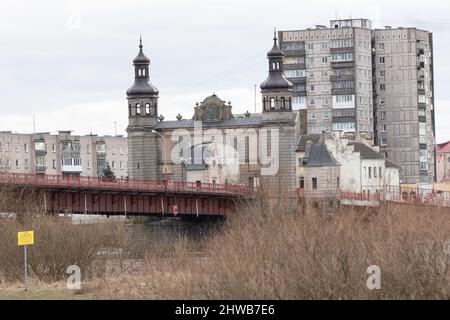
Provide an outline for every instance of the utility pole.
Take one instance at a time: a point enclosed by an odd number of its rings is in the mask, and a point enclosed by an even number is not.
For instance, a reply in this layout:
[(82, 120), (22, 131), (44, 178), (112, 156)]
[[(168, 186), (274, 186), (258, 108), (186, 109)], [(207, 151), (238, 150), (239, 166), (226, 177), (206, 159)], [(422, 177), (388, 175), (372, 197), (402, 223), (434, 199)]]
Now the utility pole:
[(255, 83), (254, 88), (254, 102), (255, 114), (257, 111), (257, 86)]

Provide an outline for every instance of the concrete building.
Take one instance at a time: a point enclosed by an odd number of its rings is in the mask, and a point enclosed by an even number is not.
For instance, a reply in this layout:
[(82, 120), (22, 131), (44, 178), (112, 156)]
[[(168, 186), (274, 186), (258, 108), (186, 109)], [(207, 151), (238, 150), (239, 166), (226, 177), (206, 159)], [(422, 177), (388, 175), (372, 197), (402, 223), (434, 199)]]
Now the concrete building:
[(446, 141), (448, 142), (442, 143), (437, 145), (436, 159), (437, 165), (437, 182), (450, 182), (450, 141)]
[(360, 194), (368, 196), (373, 195), (377, 195), (384, 191), (391, 190), (398, 191), (400, 185), (399, 174), (400, 170), (399, 166), (390, 160), (385, 158), (383, 153), (379, 152), (379, 147), (371, 145), (367, 140), (357, 135), (355, 140), (350, 140), (343, 137), (341, 132), (332, 132), (328, 134), (324, 134), (324, 142), (329, 150), (341, 165), (341, 191)]
[(8, 132), (0, 132), (0, 171), (5, 172), (61, 175), (84, 176), (99, 176), (108, 163), (118, 178), (127, 178), (127, 139), (120, 136), (115, 137), (90, 135), (84, 136), (74, 135), (69, 131), (61, 131), (57, 134), (44, 133), (28, 134), (23, 134)]
[(206, 183), (214, 184), (231, 182), (268, 189), (284, 190), (288, 194), (292, 194), (295, 189), (294, 142), (294, 128), (296, 116), (292, 109), (292, 84), (283, 76), (283, 62), (284, 54), (277, 45), (277, 39), (275, 34), (273, 48), (267, 53), (269, 72), (267, 79), (261, 84), (262, 102), (263, 108), (262, 113), (238, 115), (232, 114), (232, 105), (222, 100), (215, 94), (206, 98), (194, 108), (194, 116), (190, 119), (184, 119), (180, 114), (175, 121), (166, 121), (163, 116), (158, 116), (158, 90), (150, 83), (148, 69), (150, 61), (143, 52), (141, 40), (138, 56), (134, 59), (135, 75), (135, 84), (127, 91), (129, 123), (128, 127), (129, 173), (131, 178), (158, 180), (181, 180), (199, 184)]
[(378, 147), (370, 145), (368, 141), (359, 135), (352, 140), (347, 139), (342, 131), (333, 131), (329, 133), (302, 135), (299, 139), (296, 148), (297, 170), (296, 169), (297, 183), (297, 187), (301, 194), (305, 192), (307, 176), (306, 171), (307, 165), (306, 156), (308, 145), (323, 144), (332, 157), (339, 165), (339, 191), (365, 195), (376, 195), (381, 192), (391, 190), (398, 191), (400, 184), (399, 174), (400, 170), (399, 166), (388, 159), (380, 152)]
[(302, 167), (304, 176), (299, 179), (300, 184), (299, 191), (300, 195), (304, 196), (308, 200), (335, 202), (339, 199), (340, 189), (340, 165), (334, 158), (328, 150), (325, 144), (322, 142), (315, 143), (308, 140), (305, 152), (299, 164)]
[(285, 61), (285, 76), (294, 83), (293, 98), (293, 105), (295, 109), (307, 109), (307, 132), (312, 134), (324, 131), (341, 130), (350, 135), (356, 132), (367, 132), (369, 136), (373, 136), (372, 69), (371, 36), (371, 25), (369, 20), (353, 20), (353, 26), (343, 26), (343, 21), (331, 21), (331, 27), (318, 26), (314, 29), (287, 31), (279, 31), (280, 45), (286, 56)]
[(280, 45), (286, 56), (284, 60), (286, 77), (293, 83), (293, 108), (307, 111), (307, 134), (317, 134), (323, 131), (342, 130), (348, 138), (353, 139), (356, 133), (365, 135), (366, 139), (371, 139), (378, 145), (385, 156), (401, 166), (401, 183), (432, 182), (435, 178), (435, 133), (434, 110), (433, 44), (431, 33), (413, 28), (398, 28), (372, 29), (371, 21), (366, 19), (330, 20), (330, 26), (317, 26), (313, 29), (285, 31), (279, 31)]
[(403, 183), (434, 182), (436, 176), (435, 157), (434, 87), (433, 66), (433, 42), (431, 33), (413, 28), (394, 28), (387, 27), (383, 29), (373, 30), (374, 72), (374, 108), (376, 133), (375, 141), (388, 158), (401, 165), (402, 171), (401, 178)]

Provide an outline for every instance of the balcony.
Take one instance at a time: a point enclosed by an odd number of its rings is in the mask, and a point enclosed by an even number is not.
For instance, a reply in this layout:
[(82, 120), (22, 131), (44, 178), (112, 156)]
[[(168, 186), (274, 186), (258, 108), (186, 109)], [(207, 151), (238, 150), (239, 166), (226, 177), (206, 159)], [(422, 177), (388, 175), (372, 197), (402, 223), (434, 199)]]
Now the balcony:
[(62, 165), (61, 170), (64, 173), (81, 173), (82, 171), (82, 166), (80, 165)]
[(354, 47), (337, 47), (333, 48), (330, 48), (330, 53), (353, 53), (354, 51)]
[(296, 84), (306, 84), (307, 80), (307, 78), (305, 77), (285, 77), (295, 85)]
[(424, 55), (424, 49), (420, 48), (418, 49), (417, 50), (417, 54), (418, 56), (423, 55)]
[(302, 49), (282, 49), (286, 57), (292, 57), (305, 56), (306, 54), (306, 52), (304, 48)]
[(354, 61), (332, 61), (331, 63), (331, 67), (334, 69), (341, 69), (350, 68), (354, 68)]
[(426, 121), (426, 116), (419, 116), (418, 118), (419, 122), (425, 123)]
[(352, 88), (333, 88), (332, 90), (332, 94), (335, 95), (354, 95), (355, 93), (355, 89), (354, 87)]
[(426, 93), (424, 88), (418, 88), (418, 95), (425, 95)]
[(348, 75), (332, 75), (330, 76), (330, 80), (331, 82), (340, 81), (353, 81), (355, 80), (355, 76), (353, 75), (354, 74), (350, 75), (346, 74)]
[(47, 151), (45, 150), (36, 149), (35, 152), (35, 156), (38, 157), (46, 156), (47, 155)]
[(36, 165), (35, 169), (38, 174), (46, 173), (46, 166), (44, 165)]
[(424, 68), (425, 66), (425, 62), (419, 62), (417, 66), (417, 69), (420, 70)]

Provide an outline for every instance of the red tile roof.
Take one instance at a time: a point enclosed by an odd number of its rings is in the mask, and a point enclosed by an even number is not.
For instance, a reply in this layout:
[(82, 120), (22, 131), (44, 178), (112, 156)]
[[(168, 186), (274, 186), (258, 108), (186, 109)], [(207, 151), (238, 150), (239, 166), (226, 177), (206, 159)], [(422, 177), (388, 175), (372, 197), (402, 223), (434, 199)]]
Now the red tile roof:
[(440, 153), (450, 153), (450, 141), (447, 141), (447, 142), (439, 144), (437, 144), (437, 152)]

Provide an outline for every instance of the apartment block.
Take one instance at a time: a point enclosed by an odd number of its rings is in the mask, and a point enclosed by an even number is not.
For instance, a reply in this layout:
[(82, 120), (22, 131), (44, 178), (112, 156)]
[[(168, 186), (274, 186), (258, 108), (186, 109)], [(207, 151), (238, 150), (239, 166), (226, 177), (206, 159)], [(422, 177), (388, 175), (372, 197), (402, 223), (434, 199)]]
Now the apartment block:
[(413, 28), (399, 28), (393, 29), (388, 27), (373, 31), (374, 103), (376, 137), (376, 142), (388, 158), (401, 165), (401, 175), (403, 183), (434, 182), (436, 177), (435, 156), (435, 136), (433, 78), (433, 42), (431, 33)]
[(295, 109), (307, 109), (307, 132), (311, 134), (334, 130), (341, 130), (349, 135), (353, 135), (357, 132), (365, 132), (369, 137), (373, 137), (373, 113), (371, 31), (371, 24), (369, 20), (361, 19), (353, 21), (353, 26), (344, 26), (342, 21), (330, 21), (330, 27), (318, 26), (314, 29), (310, 29), (294, 31), (279, 31), (280, 45), (285, 54), (285, 76), (294, 84), (293, 93), (293, 105)]
[(366, 19), (331, 20), (329, 26), (317, 26), (313, 29), (286, 31), (279, 31), (280, 45), (285, 54), (284, 65), (285, 75), (293, 84), (293, 107), (302, 113), (306, 112), (306, 128), (296, 128), (296, 132), (311, 134), (341, 130), (346, 138), (351, 138), (358, 134), (379, 146), (383, 155), (401, 166), (401, 183), (434, 182), (436, 175), (435, 152), (434, 90), (433, 64), (433, 41), (431, 32), (410, 28), (395, 28), (373, 29), (371, 21)]
[(128, 176), (127, 171), (127, 138), (119, 136), (106, 136), (88, 135), (84, 136), (72, 135), (71, 131), (60, 131), (56, 134), (45, 133), (25, 134), (6, 132), (0, 132), (0, 172), (26, 173), (81, 176), (99, 176), (108, 163), (118, 178), (124, 178)]

